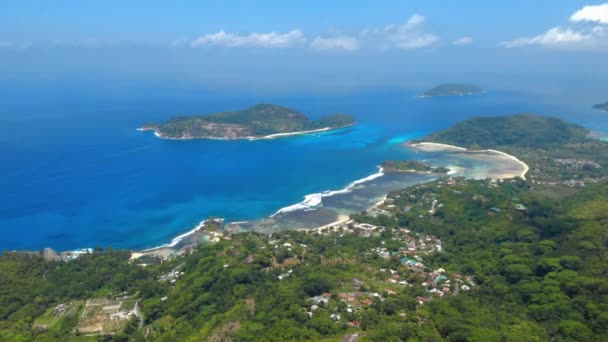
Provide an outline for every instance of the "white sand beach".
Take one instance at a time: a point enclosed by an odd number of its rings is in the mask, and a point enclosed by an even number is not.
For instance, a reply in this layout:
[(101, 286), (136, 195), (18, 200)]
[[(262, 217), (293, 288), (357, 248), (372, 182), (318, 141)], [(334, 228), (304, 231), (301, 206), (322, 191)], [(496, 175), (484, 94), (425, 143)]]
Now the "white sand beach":
[[(504, 152), (491, 149), (481, 150), (470, 150), (457, 146), (445, 144), (428, 142), (423, 142), (407, 145), (413, 148), (425, 152), (454, 152), (456, 156), (461, 156), (467, 158), (471, 158), (483, 161), (494, 165), (491, 169), (469, 173), (474, 175), (474, 178), (485, 178), (504, 179), (518, 177), (524, 179), (529, 170), (529, 166), (518, 158)], [(447, 166), (451, 170), (450, 174), (465, 174), (467, 170), (455, 165)]]
[(251, 140), (260, 139), (272, 139), (282, 137), (312, 133), (321, 132), (327, 131), (333, 129), (330, 127), (324, 127), (324, 128), (306, 131), (293, 132), (285, 133), (278, 133), (265, 136), (258, 138), (254, 138)]
[(452, 145), (438, 143), (426, 142), (419, 142), (421, 143), (410, 144), (408, 145), (422, 151), (427, 152), (439, 152), (460, 151), (466, 151), (468, 149)]

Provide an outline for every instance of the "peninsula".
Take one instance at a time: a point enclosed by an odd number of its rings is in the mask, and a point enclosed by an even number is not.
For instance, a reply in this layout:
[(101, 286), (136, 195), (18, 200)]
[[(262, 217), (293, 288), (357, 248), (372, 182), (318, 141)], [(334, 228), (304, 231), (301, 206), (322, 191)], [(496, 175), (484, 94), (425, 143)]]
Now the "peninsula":
[(271, 104), (259, 104), (243, 110), (231, 112), (222, 112), (197, 116), (185, 116), (175, 117), (162, 124), (150, 123), (138, 129), (144, 131), (154, 131), (157, 137), (167, 139), (220, 139), (224, 140), (245, 139), (269, 139), (293, 135), (325, 131), (355, 125), (355, 120), (346, 114), (336, 114), (323, 117), (317, 120), (312, 120), (303, 114), (295, 110), (277, 105)]
[(451, 96), (458, 96), (478, 94), (484, 91), (481, 88), (475, 85), (471, 84), (445, 83), (447, 84), (442, 84), (435, 87), (426, 91), (421, 97), (428, 97)]
[(606, 102), (594, 105), (593, 108), (599, 110), (605, 111), (608, 112), (608, 101), (606, 101)]

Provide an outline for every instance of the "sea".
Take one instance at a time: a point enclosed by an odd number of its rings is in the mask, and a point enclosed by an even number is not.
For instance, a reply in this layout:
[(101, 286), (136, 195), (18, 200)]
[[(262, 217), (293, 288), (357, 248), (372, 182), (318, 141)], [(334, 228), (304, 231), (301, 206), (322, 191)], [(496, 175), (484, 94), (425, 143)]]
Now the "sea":
[[(299, 208), (304, 221), (321, 197), (324, 205), (343, 213), (360, 211), (389, 190), (430, 180), (431, 176), (415, 174), (383, 175), (378, 167), (386, 159), (420, 160), (424, 158), (402, 144), (470, 117), (528, 113), (555, 116), (584, 125), (595, 131), (608, 132), (608, 114), (591, 110), (589, 102), (531, 94), (489, 90), (481, 95), (455, 97), (417, 98), (417, 92), (391, 89), (352, 92), (347, 94), (263, 95), (222, 92), (199, 89), (141, 87), (97, 92), (60, 90), (10, 93), (0, 111), (0, 250), (36, 250), (49, 247), (62, 251), (90, 247), (144, 249), (167, 244), (208, 217), (222, 217), (227, 221), (252, 222), (279, 216)], [(358, 125), (340, 130), (269, 140), (245, 141), (193, 140), (177, 141), (156, 138), (153, 133), (135, 130), (146, 122), (161, 122), (175, 115), (189, 115), (241, 109), (259, 103), (274, 103), (293, 108), (313, 118), (332, 113), (348, 113), (356, 118)], [(292, 219), (284, 228), (294, 228)], [(282, 228), (275, 219), (273, 229)], [(310, 225), (324, 222), (308, 221)]]

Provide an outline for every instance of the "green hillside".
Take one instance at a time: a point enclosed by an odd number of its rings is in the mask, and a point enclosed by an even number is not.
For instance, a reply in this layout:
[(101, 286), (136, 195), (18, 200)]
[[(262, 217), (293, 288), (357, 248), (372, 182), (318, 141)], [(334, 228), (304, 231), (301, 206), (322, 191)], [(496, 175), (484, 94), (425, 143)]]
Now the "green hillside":
[(327, 128), (336, 128), (348, 126), (354, 124), (354, 119), (348, 115), (338, 114), (324, 117), (318, 120), (310, 120), (303, 114), (290, 108), (269, 104), (260, 104), (243, 110), (232, 112), (222, 112), (199, 116), (182, 116), (173, 118), (162, 124), (147, 124), (142, 128), (146, 130), (155, 130), (161, 137), (168, 138), (188, 139), (193, 138), (212, 138), (235, 139), (253, 137), (260, 137), (273, 134), (299, 132)]

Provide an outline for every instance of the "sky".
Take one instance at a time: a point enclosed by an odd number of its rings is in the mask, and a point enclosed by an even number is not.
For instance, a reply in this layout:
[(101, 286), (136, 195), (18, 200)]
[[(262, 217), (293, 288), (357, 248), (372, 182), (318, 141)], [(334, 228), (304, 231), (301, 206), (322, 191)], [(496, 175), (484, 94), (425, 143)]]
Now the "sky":
[(3, 4), (0, 14), (0, 85), (25, 86), (90, 83), (104, 85), (136, 84), (140, 83), (182, 86), (197, 85), (212, 88), (267, 92), (347, 92), (361, 89), (390, 88), (414, 89), (448, 81), (475, 82), (501, 89), (523, 89), (539, 92), (565, 92), (585, 86), (605, 92), (608, 73), (608, 2), (537, 0), (494, 1), (464, 0), (455, 1), (421, 0), (346, 1), (342, 0), (192, 1), (129, 0), (47, 1), (20, 0)]

